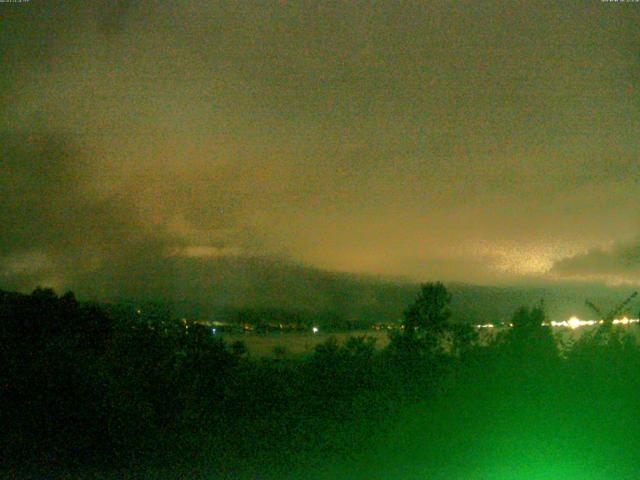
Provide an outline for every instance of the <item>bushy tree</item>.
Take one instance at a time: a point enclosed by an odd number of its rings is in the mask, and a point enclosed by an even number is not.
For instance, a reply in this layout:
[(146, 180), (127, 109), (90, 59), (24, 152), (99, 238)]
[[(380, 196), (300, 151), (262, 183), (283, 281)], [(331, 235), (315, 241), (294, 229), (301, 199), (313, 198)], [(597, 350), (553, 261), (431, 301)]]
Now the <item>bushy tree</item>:
[(506, 336), (506, 343), (512, 355), (528, 360), (557, 359), (558, 355), (558, 350), (550, 327), (544, 324), (546, 320), (546, 315), (543, 302), (531, 308), (523, 306), (517, 309), (514, 313), (511, 320), (512, 327), (508, 332)]
[(451, 313), (449, 306), (452, 296), (441, 282), (422, 284), (415, 300), (403, 313), (402, 332), (392, 334), (390, 340), (390, 352), (394, 352), (404, 358), (408, 355), (412, 357), (421, 356), (427, 353), (434, 353), (442, 346), (444, 338), (448, 333), (450, 327), (449, 320)]
[(450, 332), (451, 350), (454, 355), (458, 357), (461, 357), (469, 353), (478, 340), (479, 336), (478, 332), (474, 326), (469, 324), (456, 323), (450, 326)]
[(419, 293), (414, 302), (404, 312), (404, 317), (403, 324), (405, 331), (409, 334), (420, 331), (435, 335), (443, 333), (447, 328), (451, 312), (449, 307), (451, 300), (451, 295), (445, 286), (440, 282), (430, 282), (421, 285)]

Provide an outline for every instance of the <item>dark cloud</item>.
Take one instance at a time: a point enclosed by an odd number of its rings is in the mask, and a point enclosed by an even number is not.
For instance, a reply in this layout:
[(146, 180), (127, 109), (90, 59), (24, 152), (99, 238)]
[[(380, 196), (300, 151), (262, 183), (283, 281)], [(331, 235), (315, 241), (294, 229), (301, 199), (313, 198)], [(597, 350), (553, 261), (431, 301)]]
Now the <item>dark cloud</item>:
[(63, 134), (36, 127), (22, 132), (3, 132), (0, 136), (0, 156), (5, 174), (0, 177), (0, 197), (3, 201), (0, 213), (0, 225), (3, 225), (0, 246), (0, 261), (3, 265), (2, 273), (6, 278), (16, 274), (19, 283), (49, 282), (58, 285), (72, 283), (72, 278), (81, 273), (103, 269), (105, 265), (129, 264), (130, 258), (144, 258), (141, 253), (160, 255), (168, 249), (169, 236), (160, 229), (149, 229), (127, 197), (120, 194), (102, 195), (95, 193), (89, 160)]
[(623, 282), (640, 283), (640, 241), (636, 240), (631, 242), (623, 242), (617, 243), (607, 249), (599, 248), (592, 249), (585, 253), (572, 256), (555, 262), (550, 273), (562, 277), (567, 277), (606, 280), (617, 282)]

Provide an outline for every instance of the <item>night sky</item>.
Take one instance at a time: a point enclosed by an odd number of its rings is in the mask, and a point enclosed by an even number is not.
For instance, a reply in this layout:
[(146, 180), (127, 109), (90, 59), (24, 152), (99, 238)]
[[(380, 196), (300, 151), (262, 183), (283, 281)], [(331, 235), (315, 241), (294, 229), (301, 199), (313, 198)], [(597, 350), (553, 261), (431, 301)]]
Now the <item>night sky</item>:
[(434, 279), (484, 284), (578, 280), (640, 283), (640, 3), (503, 1), (461, 2), (286, 1), (234, 2), (159, 1), (0, 3), (0, 232), (0, 280), (21, 289), (43, 284), (65, 289), (81, 278), (124, 278), (139, 270), (162, 282), (158, 261), (185, 256), (197, 261), (228, 255), (267, 256), (323, 269), (422, 280)]

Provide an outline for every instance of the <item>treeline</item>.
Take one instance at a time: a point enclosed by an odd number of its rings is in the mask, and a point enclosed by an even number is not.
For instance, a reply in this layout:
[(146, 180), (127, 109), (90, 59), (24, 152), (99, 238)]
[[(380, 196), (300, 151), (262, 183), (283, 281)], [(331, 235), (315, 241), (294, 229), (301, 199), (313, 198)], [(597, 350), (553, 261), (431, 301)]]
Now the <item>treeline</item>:
[[(144, 472), (144, 478), (282, 478), (370, 478), (419, 466), (428, 478), (461, 478), (460, 465), (471, 465), (478, 476), (463, 474), (464, 478), (489, 478), (478, 455), (502, 461), (518, 450), (522, 456), (548, 454), (561, 445), (570, 450), (576, 445), (612, 455), (623, 444), (640, 441), (637, 407), (640, 396), (640, 349), (631, 333), (606, 325), (559, 349), (550, 329), (542, 325), (545, 315), (542, 305), (521, 308), (512, 316), (513, 327), (489, 344), (479, 344), (475, 329), (450, 323), (450, 294), (442, 284), (425, 284), (403, 315), (403, 329), (395, 332), (387, 348), (376, 349), (373, 339), (355, 336), (342, 345), (331, 338), (306, 358), (250, 358), (241, 343), (228, 344), (205, 328), (185, 325), (161, 316), (143, 322), (137, 312), (79, 303), (71, 293), (59, 296), (50, 290), (38, 289), (30, 295), (0, 293), (0, 425), (0, 439), (5, 469), (14, 474), (75, 475), (85, 477), (112, 472)], [(513, 478), (535, 477), (521, 473)]]

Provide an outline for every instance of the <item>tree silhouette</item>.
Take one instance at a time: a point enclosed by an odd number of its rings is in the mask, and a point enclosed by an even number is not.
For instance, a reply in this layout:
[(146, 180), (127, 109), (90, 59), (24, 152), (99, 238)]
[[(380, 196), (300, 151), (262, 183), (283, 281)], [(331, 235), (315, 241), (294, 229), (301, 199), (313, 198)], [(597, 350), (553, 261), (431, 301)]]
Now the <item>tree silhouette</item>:
[(523, 306), (517, 309), (514, 313), (511, 321), (512, 327), (507, 334), (506, 338), (508, 347), (513, 355), (519, 358), (530, 360), (557, 358), (558, 354), (557, 346), (553, 337), (550, 327), (545, 325), (546, 315), (543, 302), (531, 308)]
[(451, 315), (449, 306), (451, 301), (451, 295), (445, 286), (440, 282), (430, 282), (421, 285), (419, 293), (414, 302), (404, 312), (404, 317), (403, 324), (405, 331), (409, 336), (422, 335), (435, 338), (445, 332), (448, 328), (448, 321)]

